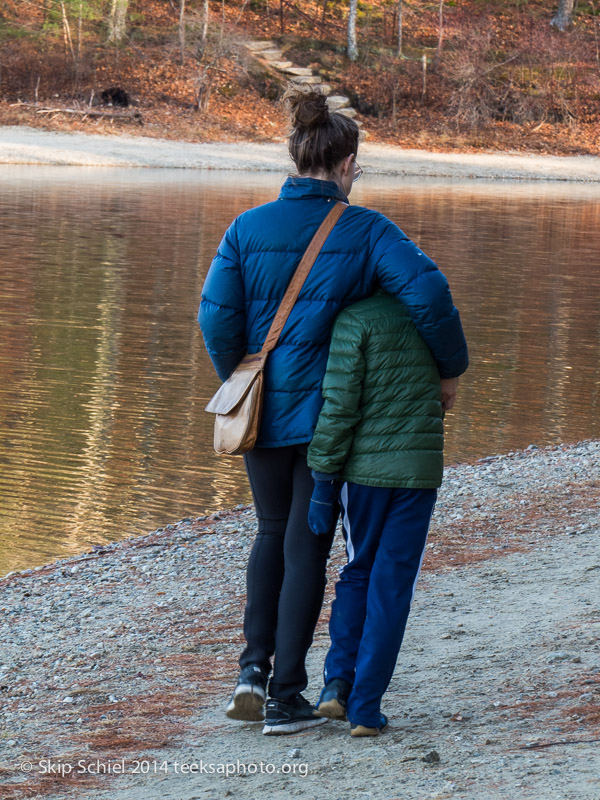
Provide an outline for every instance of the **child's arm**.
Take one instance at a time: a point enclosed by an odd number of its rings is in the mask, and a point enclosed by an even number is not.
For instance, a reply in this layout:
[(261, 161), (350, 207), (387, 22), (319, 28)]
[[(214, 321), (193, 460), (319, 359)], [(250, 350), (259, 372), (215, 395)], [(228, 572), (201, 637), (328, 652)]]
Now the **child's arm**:
[(355, 427), (361, 418), (360, 404), (365, 367), (364, 349), (366, 342), (366, 333), (362, 326), (347, 309), (339, 315), (334, 325), (328, 362), (322, 388), (324, 403), (318, 419), (314, 435), (308, 451), (308, 465), (318, 473), (337, 473), (341, 472), (350, 452)]

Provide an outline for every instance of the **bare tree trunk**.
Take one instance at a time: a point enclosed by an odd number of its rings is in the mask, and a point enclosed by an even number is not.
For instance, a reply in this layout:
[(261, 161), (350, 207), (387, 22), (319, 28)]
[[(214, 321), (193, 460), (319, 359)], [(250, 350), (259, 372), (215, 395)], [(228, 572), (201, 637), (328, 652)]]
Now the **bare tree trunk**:
[[(328, 0), (323, 0), (322, 12), (321, 17), (321, 27), (319, 31), (319, 39), (322, 39), (325, 32), (325, 27), (324, 29), (326, 15), (327, 5)], [(317, 13), (314, 15), (316, 20), (318, 16), (318, 0), (317, 1)]]
[(394, 82), (392, 89), (392, 123), (395, 125), (397, 121), (397, 99), (399, 87), (399, 81), (397, 78)]
[(83, 0), (80, 0), (79, 7), (78, 19), (77, 40), (77, 47), (75, 67), (76, 71), (76, 79), (77, 85), (79, 82), (80, 73), (81, 55), (82, 31)]
[(551, 20), (550, 24), (563, 32), (573, 23), (573, 14), (574, 0), (559, 0), (558, 8), (556, 14)]
[(76, 60), (71, 33), (65, 6), (64, 2), (60, 3), (61, 8), (63, 24), (63, 33), (65, 45), (65, 50), (70, 52), (75, 64)]
[(443, 41), (443, 18), (444, 0), (440, 0), (439, 5), (439, 17), (438, 38), (438, 42), (436, 50), (435, 59), (436, 63), (438, 62), (441, 56), (441, 53)]
[(400, 57), (402, 56), (403, 37), (403, 0), (398, 0), (397, 9), (397, 56)]
[(81, 54), (82, 32), (83, 3), (83, 0), (81, 0), (79, 4), (78, 20), (77, 41), (77, 59), (79, 60)]
[(119, 44), (124, 40), (126, 33), (128, 5), (129, 0), (111, 0), (111, 8), (108, 21), (109, 25), (109, 32), (108, 41), (112, 43)]
[(236, 21), (235, 25), (239, 24), (240, 21), (247, 5), (249, 0), (243, 0), (242, 5), (238, 14)]
[(599, 73), (600, 73), (600, 50), (597, 23), (596, 9), (595, 5), (594, 0), (591, 0), (591, 6), (593, 14), (594, 20), (594, 36), (596, 55), (596, 60)]
[(357, 36), (356, 32), (357, 10), (357, 0), (350, 0), (348, 18), (347, 51), (348, 57), (351, 61), (355, 61), (358, 57)]
[(197, 110), (200, 112), (204, 112), (208, 111), (212, 87), (210, 74), (209, 73), (210, 65), (205, 65), (203, 71), (199, 74), (197, 102)]
[(185, 62), (185, 47), (186, 43), (185, 26), (185, 0), (180, 0), (179, 27), (179, 37), (180, 55), (180, 59), (182, 66)]
[(209, 0), (203, 0), (201, 23), (200, 42), (198, 48), (198, 57), (202, 59), (206, 46), (209, 16)]

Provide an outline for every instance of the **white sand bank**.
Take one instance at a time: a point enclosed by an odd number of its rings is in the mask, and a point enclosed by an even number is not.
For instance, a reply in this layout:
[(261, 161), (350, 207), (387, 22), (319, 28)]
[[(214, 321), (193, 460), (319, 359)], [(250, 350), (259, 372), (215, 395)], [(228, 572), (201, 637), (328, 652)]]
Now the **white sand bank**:
[[(0, 127), (0, 164), (26, 164), (149, 167), (201, 169), (271, 171), (289, 172), (291, 165), (284, 143), (190, 143), (142, 137), (93, 135), (50, 132), (27, 127)], [(377, 174), (464, 178), (575, 181), (584, 182), (600, 182), (600, 158), (592, 156), (563, 157), (493, 153), (464, 154), (460, 153), (431, 153), (420, 150), (408, 150), (381, 144), (365, 143), (360, 147), (359, 160), (365, 171)]]

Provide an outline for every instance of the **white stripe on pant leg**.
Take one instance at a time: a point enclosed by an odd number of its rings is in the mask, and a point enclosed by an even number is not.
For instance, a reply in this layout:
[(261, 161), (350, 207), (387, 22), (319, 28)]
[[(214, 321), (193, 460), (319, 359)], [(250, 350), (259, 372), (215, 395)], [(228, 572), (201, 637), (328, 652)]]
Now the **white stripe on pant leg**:
[(346, 532), (346, 544), (348, 563), (350, 563), (353, 559), (355, 554), (351, 536), (350, 522), (348, 512), (348, 485), (345, 481), (340, 492), (340, 497), (344, 513), (343, 520), (343, 525)]
[(415, 579), (413, 583), (411, 598), (411, 605), (414, 598), (414, 596), (421, 569), (422, 563), (424, 558), (427, 541), (431, 520), (435, 506), (435, 502), (434, 501), (430, 514), (427, 526), (427, 532), (426, 537), (420, 559), (419, 565)]

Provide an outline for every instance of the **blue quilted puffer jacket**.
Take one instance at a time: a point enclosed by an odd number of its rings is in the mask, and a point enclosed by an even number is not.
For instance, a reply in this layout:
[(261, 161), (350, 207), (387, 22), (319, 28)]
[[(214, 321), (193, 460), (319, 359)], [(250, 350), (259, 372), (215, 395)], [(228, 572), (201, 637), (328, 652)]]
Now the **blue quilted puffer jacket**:
[[(310, 442), (322, 404), (321, 386), (327, 363), (331, 331), (336, 315), (345, 307), (372, 294), (377, 284), (404, 303), (435, 359), (441, 377), (458, 377), (468, 366), (467, 347), (458, 312), (454, 305), (446, 279), (438, 268), (395, 224), (378, 212), (356, 206), (348, 206), (330, 234), (305, 283), (276, 346), (268, 358), (265, 371), (265, 398), (257, 447), (274, 447)], [(227, 230), (205, 280), (198, 318), (206, 347), (219, 377), (225, 381), (246, 352), (259, 352), (285, 290), (309, 242), (336, 200), (349, 201), (336, 183), (309, 178), (287, 178), (276, 201), (243, 212)]]

